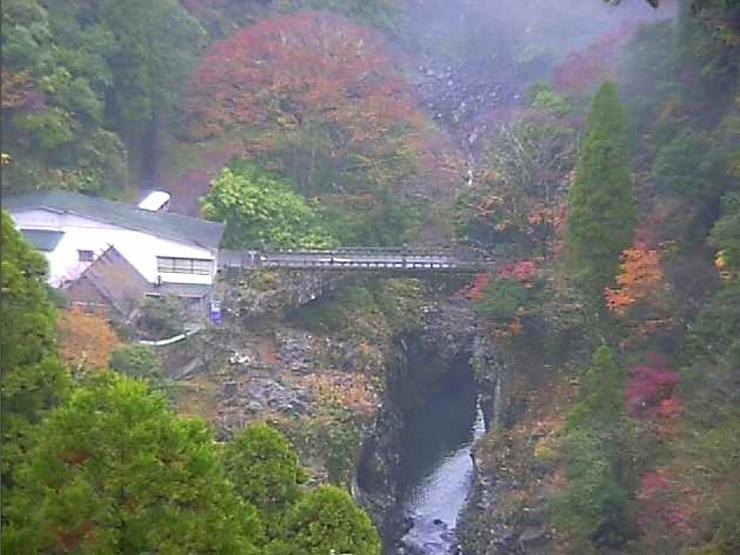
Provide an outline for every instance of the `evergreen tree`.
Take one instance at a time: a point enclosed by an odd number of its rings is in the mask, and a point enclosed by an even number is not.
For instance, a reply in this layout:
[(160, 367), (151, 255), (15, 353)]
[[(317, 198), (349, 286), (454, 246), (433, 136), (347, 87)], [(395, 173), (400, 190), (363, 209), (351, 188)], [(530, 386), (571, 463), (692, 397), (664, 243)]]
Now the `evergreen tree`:
[(54, 411), (36, 430), (34, 447), (16, 472), (16, 483), (3, 508), (10, 523), (3, 529), (3, 553), (254, 553), (253, 541), (262, 535), (255, 509), (239, 499), (225, 475), (210, 432), (202, 421), (179, 419), (169, 408), (165, 397), (150, 392), (145, 383), (108, 373), (73, 394), (68, 404)]
[(554, 501), (555, 521), (585, 551), (593, 540), (618, 545), (633, 532), (628, 513), (628, 493), (631, 482), (630, 439), (624, 407), (625, 373), (613, 349), (603, 345), (595, 352), (591, 366), (584, 377), (584, 396), (569, 413), (562, 443), (568, 486)]
[(567, 244), (576, 284), (591, 298), (600, 298), (604, 288), (611, 283), (618, 271), (620, 253), (632, 243), (636, 216), (635, 199), (629, 168), (626, 116), (615, 85), (607, 81), (600, 89), (593, 102), (588, 120), (588, 132), (580, 156), (576, 178), (569, 195), (570, 214), (568, 219)]
[(624, 392), (626, 375), (624, 369), (617, 359), (615, 351), (608, 347), (602, 345), (594, 354), (591, 366), (587, 371), (584, 380), (584, 397), (574, 408), (569, 415), (567, 429), (573, 429), (586, 426), (596, 429), (605, 434), (613, 431), (625, 417), (624, 410)]
[(247, 501), (251, 503), (272, 520), (279, 519), (281, 515), (298, 497), (298, 485), (303, 477), (298, 458), (289, 441), (283, 434), (265, 424), (253, 424), (234, 438), (225, 448), (224, 459), (228, 475), (234, 484), (238, 493)]
[(317, 489), (307, 495), (295, 505), (288, 518), (284, 540), (275, 542), (271, 546), (270, 553), (285, 555), (326, 555), (332, 553), (351, 553), (355, 555), (379, 555), (381, 551), (381, 543), (377, 532), (367, 514), (357, 506), (347, 492), (334, 486), (325, 486)]
[(62, 397), (67, 385), (67, 375), (56, 354), (56, 327), (57, 314), (49, 295), (45, 281), (47, 266), (44, 257), (30, 247), (16, 229), (10, 217), (3, 211), (2, 216), (2, 293), (0, 361), (2, 366), (2, 393), (1, 404), (2, 426), (2, 482), (5, 489), (10, 483), (10, 475), (12, 468), (28, 445), (28, 433), (31, 426)]

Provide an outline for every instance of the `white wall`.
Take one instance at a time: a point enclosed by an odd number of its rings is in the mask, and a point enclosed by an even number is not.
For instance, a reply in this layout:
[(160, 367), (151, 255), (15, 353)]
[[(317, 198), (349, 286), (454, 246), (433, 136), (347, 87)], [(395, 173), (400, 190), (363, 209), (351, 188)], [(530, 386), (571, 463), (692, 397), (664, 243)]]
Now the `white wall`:
[(159, 237), (145, 233), (126, 229), (69, 214), (58, 214), (45, 210), (31, 210), (10, 214), (20, 229), (39, 229), (63, 231), (64, 236), (53, 252), (46, 254), (50, 267), (50, 284), (57, 287), (67, 280), (76, 278), (90, 263), (79, 263), (77, 250), (92, 250), (96, 257), (112, 245), (151, 283), (157, 283), (157, 256), (207, 259), (214, 260), (212, 275), (176, 274), (161, 274), (162, 282), (197, 284), (212, 284), (216, 270), (215, 258), (217, 253), (208, 249)]

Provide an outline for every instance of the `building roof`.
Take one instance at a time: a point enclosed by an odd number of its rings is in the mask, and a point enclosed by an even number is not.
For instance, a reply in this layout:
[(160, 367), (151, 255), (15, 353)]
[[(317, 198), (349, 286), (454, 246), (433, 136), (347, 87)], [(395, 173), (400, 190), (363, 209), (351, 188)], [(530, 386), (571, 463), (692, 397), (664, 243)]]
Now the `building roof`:
[(220, 243), (224, 228), (223, 224), (166, 212), (151, 212), (128, 204), (66, 191), (49, 191), (25, 195), (3, 198), (3, 207), (12, 213), (36, 209), (43, 209), (59, 213), (68, 213), (117, 226), (196, 245), (208, 248), (217, 248)]
[(62, 288), (70, 300), (81, 302), (89, 301), (86, 286), (90, 287), (122, 316), (127, 317), (145, 294), (152, 289), (152, 285), (111, 245), (106, 251), (93, 261), (77, 279), (66, 284)]
[(64, 232), (51, 230), (23, 229), (21, 231), (29, 243), (38, 250), (46, 252), (52, 252), (59, 243), (64, 235)]
[(166, 192), (158, 190), (154, 190), (147, 194), (138, 204), (138, 208), (151, 211), (160, 211), (170, 200), (170, 194)]

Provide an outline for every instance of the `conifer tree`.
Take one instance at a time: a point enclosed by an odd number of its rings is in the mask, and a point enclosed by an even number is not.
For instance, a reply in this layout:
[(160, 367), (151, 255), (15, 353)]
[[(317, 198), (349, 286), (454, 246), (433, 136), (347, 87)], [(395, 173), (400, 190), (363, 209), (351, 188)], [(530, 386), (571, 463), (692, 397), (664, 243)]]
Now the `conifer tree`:
[(145, 383), (109, 373), (95, 378), (91, 384), (76, 390), (67, 404), (55, 410), (34, 431), (34, 445), (16, 471), (14, 488), (4, 503), (4, 516), (9, 520), (3, 531), (3, 553), (200, 553), (249, 554), (258, 552), (253, 544), (261, 541), (261, 524), (255, 508), (241, 500), (226, 477), (211, 434), (204, 422), (176, 417), (164, 396), (149, 391)]
[(9, 214), (2, 212), (2, 274), (0, 346), (0, 363), (2, 367), (2, 395), (0, 400), (2, 425), (2, 488), (10, 486), (12, 469), (29, 445), (29, 430), (49, 409), (60, 401), (68, 385), (67, 374), (56, 353), (56, 332), (57, 312), (52, 302), (45, 282), (47, 265), (42, 254), (32, 249), (15, 228)]
[(380, 539), (368, 515), (357, 505), (346, 491), (333, 486), (324, 486), (318, 488), (305, 496), (295, 505), (288, 516), (283, 539), (273, 542), (268, 549), (269, 555), (323, 555), (331, 553), (351, 553), (355, 555), (378, 555), (382, 552)]
[(612, 282), (618, 271), (620, 253), (632, 244), (635, 221), (635, 197), (629, 169), (629, 162), (626, 115), (614, 83), (605, 82), (595, 96), (588, 119), (588, 132), (580, 156), (576, 178), (569, 195), (570, 216), (568, 221), (567, 244), (576, 284), (591, 298), (600, 298), (604, 288)]

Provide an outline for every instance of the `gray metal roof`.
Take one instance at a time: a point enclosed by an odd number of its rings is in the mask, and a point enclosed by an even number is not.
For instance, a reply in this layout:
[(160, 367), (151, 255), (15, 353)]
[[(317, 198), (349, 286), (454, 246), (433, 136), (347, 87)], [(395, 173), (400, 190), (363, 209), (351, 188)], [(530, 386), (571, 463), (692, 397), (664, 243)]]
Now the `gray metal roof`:
[(12, 213), (36, 209), (44, 209), (59, 213), (68, 213), (125, 228), (143, 232), (162, 237), (214, 249), (219, 247), (224, 228), (223, 224), (166, 212), (151, 212), (128, 204), (66, 191), (50, 191), (19, 196), (3, 198), (3, 208)]
[(46, 252), (50, 252), (54, 250), (64, 235), (64, 232), (60, 231), (47, 230), (27, 229), (22, 229), (21, 231), (28, 242), (38, 250)]

